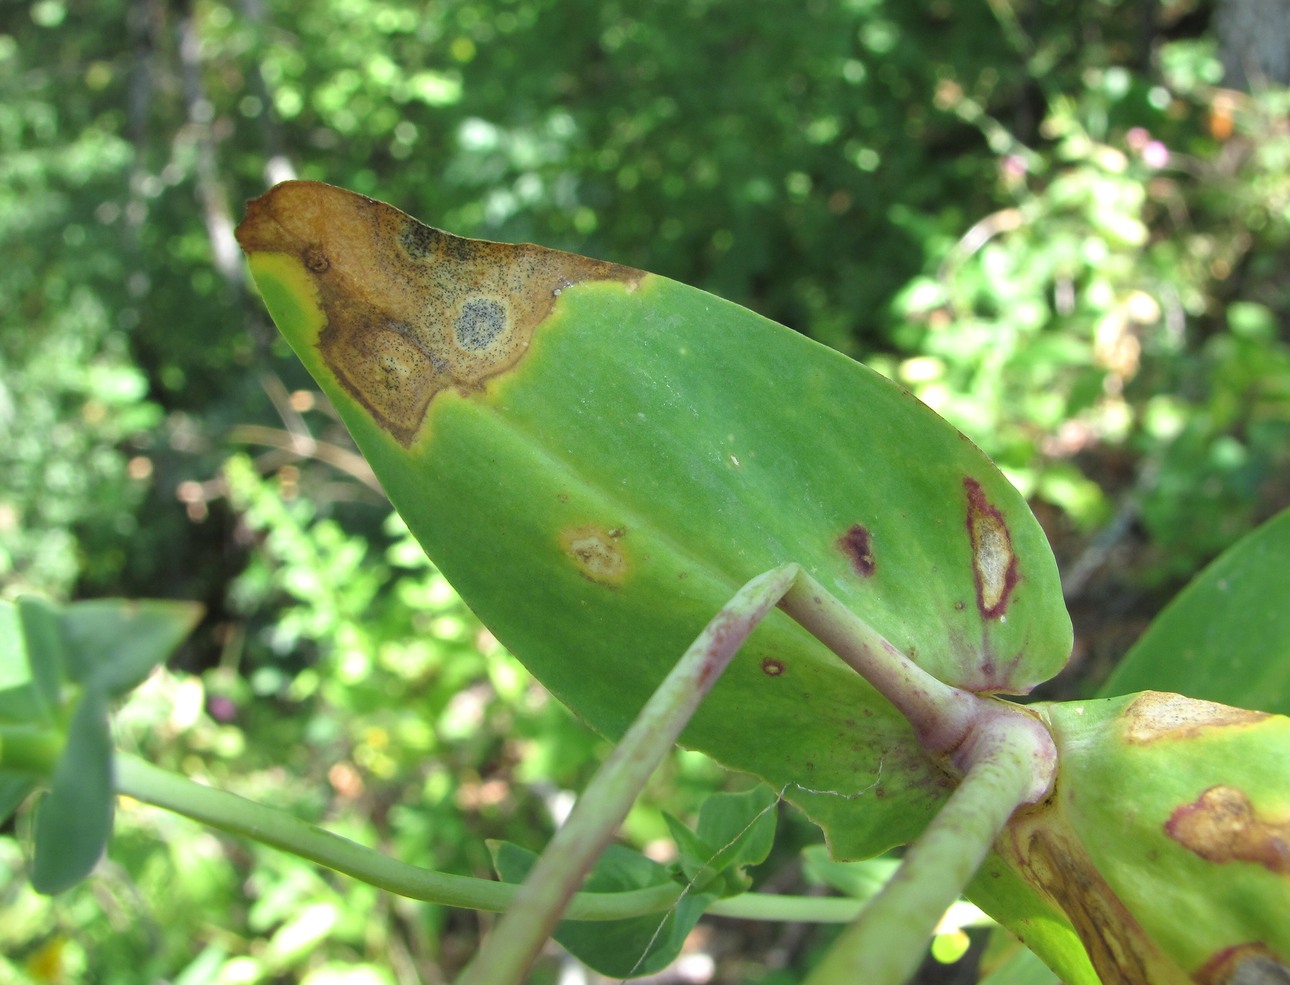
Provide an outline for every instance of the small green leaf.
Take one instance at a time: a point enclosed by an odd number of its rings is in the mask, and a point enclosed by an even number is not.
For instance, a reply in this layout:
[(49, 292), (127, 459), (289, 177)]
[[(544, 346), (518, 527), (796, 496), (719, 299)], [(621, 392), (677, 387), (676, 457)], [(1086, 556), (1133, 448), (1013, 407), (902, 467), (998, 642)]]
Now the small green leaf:
[[(685, 893), (670, 911), (617, 921), (561, 921), (553, 937), (583, 963), (602, 974), (617, 979), (656, 973), (673, 961), (703, 912), (716, 898), (710, 894)], [(665, 867), (623, 846), (611, 845), (606, 849), (583, 887), (588, 892), (609, 892), (635, 890), (669, 883), (673, 879)], [(492, 844), (495, 868), (504, 882), (521, 883), (539, 856), (513, 844), (499, 842)]]
[(117, 697), (135, 686), (186, 637), (202, 613), (201, 607), (193, 603), (162, 601), (93, 600), (60, 606), (35, 596), (24, 596), (16, 603), (0, 602), (0, 721), (26, 724), (55, 725), (66, 682), (102, 689), (108, 697)]
[(663, 812), (663, 817), (678, 850), (678, 864), (682, 873), (687, 880), (692, 883), (701, 878), (706, 882), (717, 870), (708, 870), (710, 860), (714, 859), (717, 853), (716, 849), (687, 827), (684, 823), (667, 812)]
[(1280, 714), (1290, 714), (1290, 605), (1287, 601), (1287, 560), (1290, 556), (1290, 513), (1288, 509), (1253, 531), (1208, 566), (1162, 612), (1124, 658), (1098, 694), (1110, 696), (1145, 690), (1171, 691), (1199, 699)]
[(744, 793), (720, 793), (707, 799), (701, 808), (697, 833), (702, 840), (718, 848), (718, 855), (708, 864), (720, 869), (735, 866), (758, 865), (767, 858), (773, 846), (777, 817), (774, 809), (779, 799), (768, 786), (760, 785)]
[(218, 981), (220, 972), (225, 965), (228, 958), (228, 952), (221, 946), (214, 944), (208, 944), (184, 967), (172, 981), (172, 985), (211, 985)]
[(13, 722), (53, 724), (59, 703), (64, 670), (63, 642), (58, 624), (58, 611), (49, 601), (33, 596), (23, 596), (10, 611), (17, 615), (0, 619), (6, 625), (3, 631), (5, 645), (0, 682), (0, 716)]
[(779, 799), (767, 786), (761, 785), (745, 793), (719, 793), (707, 799), (701, 809), (696, 831), (692, 831), (676, 818), (664, 813), (664, 818), (678, 847), (680, 867), (688, 882), (698, 890), (714, 893), (723, 898), (748, 891), (753, 882), (742, 872), (743, 866), (760, 864), (769, 855), (773, 842), (776, 824), (775, 806)]
[(93, 679), (111, 697), (117, 697), (135, 687), (187, 637), (202, 614), (202, 607), (196, 603), (151, 600), (102, 599), (75, 603), (63, 609), (61, 620), (69, 679), (85, 685)]
[(102, 855), (111, 832), (113, 803), (112, 746), (108, 723), (106, 697), (101, 691), (90, 690), (85, 693), (72, 718), (65, 751), (54, 771), (50, 791), (38, 804), (35, 825), (35, 855), (31, 882), (38, 892), (52, 894), (67, 889), (87, 876)]
[(832, 860), (825, 845), (812, 845), (803, 850), (804, 870), (807, 879), (816, 884), (828, 886), (858, 900), (866, 900), (876, 895), (894, 874), (900, 863), (899, 859), (888, 857), (880, 857), (854, 862), (841, 862)]
[(47, 705), (33, 677), (27, 641), (20, 612), (15, 603), (0, 599), (0, 722), (28, 724), (51, 724)]

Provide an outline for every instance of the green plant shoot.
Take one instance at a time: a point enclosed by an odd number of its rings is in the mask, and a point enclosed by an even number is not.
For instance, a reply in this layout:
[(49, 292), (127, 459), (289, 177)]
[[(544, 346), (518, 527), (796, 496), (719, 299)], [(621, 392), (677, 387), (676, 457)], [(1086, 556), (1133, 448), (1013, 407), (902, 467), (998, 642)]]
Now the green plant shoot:
[[(1286, 719), (1165, 695), (1023, 709), (994, 695), (1023, 694), (1062, 668), (1072, 638), (1051, 551), (1022, 497), (969, 441), (900, 388), (853, 362), (741, 308), (658, 276), (547, 249), (462, 240), (423, 225), (391, 207), (323, 184), (289, 181), (252, 203), (237, 235), (276, 323), (333, 402), (409, 527), (469, 604), (554, 693), (603, 734), (621, 737), (683, 653), (723, 653), (730, 664), (694, 713), (676, 706), (669, 721), (683, 743), (764, 779), (819, 823), (836, 858), (861, 858), (916, 839), (900, 872), (817, 970), (811, 982), (899, 982), (911, 972), (933, 920), (982, 866), (968, 892), (1071, 982), (1245, 982), (1290, 963), (1290, 929), (1258, 915), (1290, 907), (1284, 848), (1288, 806), (1269, 793), (1290, 739)], [(465, 981), (515, 982), (590, 862), (567, 867), (554, 846), (520, 894), (537, 908), (515, 935), (497, 934)], [(1159, 887), (1178, 880), (1205, 933), (1171, 933)], [(619, 816), (593, 803), (588, 828), (601, 845)], [(712, 642), (733, 621), (737, 654)], [(1127, 788), (1135, 825), (1112, 806)]]

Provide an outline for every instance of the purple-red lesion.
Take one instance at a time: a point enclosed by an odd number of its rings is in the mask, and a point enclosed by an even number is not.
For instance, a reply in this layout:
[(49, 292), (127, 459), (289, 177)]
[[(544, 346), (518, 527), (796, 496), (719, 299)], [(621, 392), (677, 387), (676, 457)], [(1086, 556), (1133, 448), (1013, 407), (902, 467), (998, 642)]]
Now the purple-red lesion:
[(971, 477), (965, 477), (963, 481), (967, 496), (966, 524), (972, 551), (973, 574), (978, 606), (983, 618), (999, 619), (1005, 615), (1012, 594), (1019, 580), (1017, 559), (1012, 546), (1010, 531), (1002, 514), (987, 498), (981, 485)]
[(775, 677), (783, 675), (785, 671), (785, 664), (780, 660), (768, 657), (762, 660), (761, 665), (762, 672), (768, 676)]
[(1193, 974), (1193, 978), (1200, 985), (1238, 985), (1238, 983), (1283, 982), (1290, 979), (1290, 969), (1263, 942), (1251, 941), (1220, 950)]
[(877, 568), (872, 546), (872, 538), (867, 528), (859, 524), (854, 524), (837, 539), (836, 545), (849, 560), (855, 573), (862, 577), (871, 577)]

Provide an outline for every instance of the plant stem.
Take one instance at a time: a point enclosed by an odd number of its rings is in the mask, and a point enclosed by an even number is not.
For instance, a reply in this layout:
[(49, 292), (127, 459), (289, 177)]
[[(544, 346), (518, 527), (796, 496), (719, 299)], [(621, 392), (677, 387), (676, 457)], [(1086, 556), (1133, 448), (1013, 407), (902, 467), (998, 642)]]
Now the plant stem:
[(913, 974), (926, 952), (927, 943), (937, 923), (984, 860), (990, 848), (1017, 807), (1030, 800), (1034, 787), (1036, 733), (1000, 719), (990, 742), (982, 744), (982, 755), (973, 763), (949, 800), (906, 854), (894, 877), (864, 909), (857, 921), (845, 930), (806, 981), (806, 985), (900, 985)]
[(703, 912), (707, 915), (746, 920), (804, 923), (852, 923), (863, 909), (863, 902), (852, 898), (813, 896), (785, 896), (757, 893), (743, 894), (714, 902)]
[(754, 578), (713, 618), (660, 685), (586, 789), (565, 825), (558, 831), (534, 867), (516, 899), (485, 942), (480, 953), (459, 978), (459, 985), (518, 985), (550, 935), (572, 895), (623, 820), (643, 785), (672, 747), (695, 710), (753, 629), (786, 593), (802, 572), (796, 564), (787, 564)]
[[(508, 908), (518, 892), (519, 885), (441, 873), (400, 862), (273, 808), (165, 771), (130, 754), (116, 753), (117, 792), (229, 833), (257, 840), (398, 895), (439, 904), (495, 912)], [(712, 904), (708, 914), (766, 921), (844, 923), (854, 920), (861, 908), (857, 901), (846, 899), (748, 893)], [(623, 919), (668, 910), (681, 895), (681, 886), (668, 885), (640, 890), (609, 893), (577, 893), (565, 913), (566, 918), (593, 921)]]
[[(227, 832), (256, 840), (405, 897), (478, 910), (502, 911), (512, 903), (518, 886), (434, 871), (403, 863), (274, 808), (213, 788), (207, 787), (161, 769), (131, 755), (118, 753), (116, 758), (117, 792), (169, 810)], [(583, 894), (571, 909), (571, 916), (592, 920), (615, 919), (664, 910), (674, 903), (680, 892), (680, 887), (664, 886), (630, 892)]]
[(861, 675), (910, 722), (923, 749), (933, 756), (939, 756), (957, 747), (976, 721), (981, 704), (975, 695), (942, 682), (917, 665), (824, 588), (819, 582), (803, 571), (784, 597), (780, 607)]

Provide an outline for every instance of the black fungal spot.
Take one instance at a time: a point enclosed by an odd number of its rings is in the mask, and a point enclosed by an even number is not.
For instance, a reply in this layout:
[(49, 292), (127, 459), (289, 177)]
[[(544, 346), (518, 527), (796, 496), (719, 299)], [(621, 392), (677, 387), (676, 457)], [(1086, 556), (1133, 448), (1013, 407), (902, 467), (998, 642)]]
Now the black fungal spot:
[(330, 266), (330, 261), (320, 246), (312, 246), (306, 249), (303, 258), (305, 265), (311, 272), (319, 274), (326, 272)]
[(785, 666), (782, 661), (772, 658), (766, 658), (761, 663), (761, 669), (766, 676), (777, 677), (783, 675), (785, 671)]
[(477, 297), (465, 302), (454, 324), (454, 330), (458, 345), (465, 350), (478, 352), (486, 350), (506, 331), (506, 307), (495, 298)]
[(872, 549), (871, 538), (866, 527), (854, 523), (836, 542), (838, 547), (848, 558), (856, 574), (862, 577), (870, 577), (875, 573), (876, 563)]
[(404, 226), (400, 234), (400, 244), (404, 251), (411, 259), (420, 260), (427, 258), (434, 252), (436, 241), (443, 238), (438, 230), (415, 221), (409, 221)]

